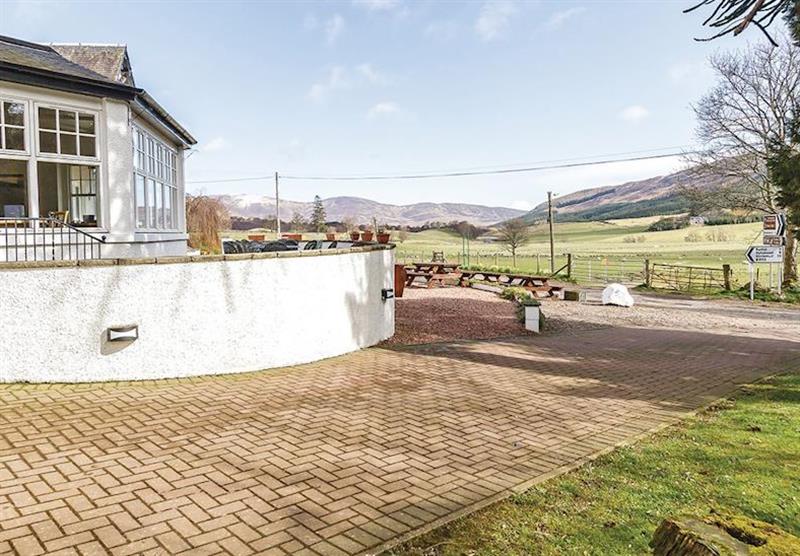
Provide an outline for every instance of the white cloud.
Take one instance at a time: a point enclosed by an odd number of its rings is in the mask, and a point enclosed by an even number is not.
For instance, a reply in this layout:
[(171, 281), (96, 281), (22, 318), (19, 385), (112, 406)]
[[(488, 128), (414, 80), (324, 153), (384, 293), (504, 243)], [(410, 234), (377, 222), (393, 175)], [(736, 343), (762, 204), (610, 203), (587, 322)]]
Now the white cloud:
[(212, 152), (225, 150), (229, 148), (230, 144), (226, 138), (218, 136), (209, 141), (199, 149), (204, 152)]
[(356, 71), (371, 84), (385, 85), (388, 81), (388, 78), (383, 74), (377, 70), (370, 63), (363, 63), (356, 66)]
[(491, 41), (501, 37), (508, 27), (512, 16), (517, 12), (516, 5), (509, 0), (493, 0), (485, 2), (481, 8), (479, 16), (475, 23), (475, 31), (483, 41)]
[(368, 118), (372, 119), (383, 116), (389, 116), (400, 112), (400, 108), (397, 103), (390, 101), (384, 101), (376, 104), (370, 108), (367, 114)]
[(326, 77), (323, 80), (312, 85), (306, 96), (311, 100), (318, 103), (324, 102), (332, 91), (343, 89), (349, 87), (346, 68), (342, 66), (334, 66), (328, 70)]
[(528, 211), (532, 210), (535, 206), (535, 203), (525, 200), (515, 200), (511, 202), (511, 208), (519, 210)]
[(634, 123), (638, 123), (650, 116), (650, 113), (648, 109), (641, 105), (632, 105), (623, 109), (619, 114), (620, 118), (628, 122)]
[(352, 0), (353, 5), (361, 7), (371, 11), (387, 11), (396, 8), (399, 4), (399, 0)]
[(561, 27), (566, 21), (579, 15), (587, 10), (583, 7), (574, 7), (559, 11), (552, 14), (545, 24), (545, 26), (551, 29), (556, 29)]
[(327, 44), (332, 45), (336, 42), (343, 32), (345, 27), (345, 20), (340, 14), (336, 14), (325, 22), (324, 28)]

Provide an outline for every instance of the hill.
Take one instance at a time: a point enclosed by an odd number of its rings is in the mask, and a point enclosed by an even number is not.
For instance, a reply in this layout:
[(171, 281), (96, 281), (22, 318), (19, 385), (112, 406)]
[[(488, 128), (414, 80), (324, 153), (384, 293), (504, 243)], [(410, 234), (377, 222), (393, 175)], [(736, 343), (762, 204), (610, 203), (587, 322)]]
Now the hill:
[[(680, 193), (681, 186), (691, 185), (703, 188), (712, 188), (720, 184), (719, 180), (699, 179), (688, 170), (683, 170), (673, 174), (629, 182), (619, 185), (599, 187), (581, 190), (556, 199), (555, 204), (559, 222), (588, 221), (644, 217), (649, 216), (681, 213), (689, 210), (689, 203)], [(546, 220), (547, 210), (547, 202), (537, 206), (522, 217), (531, 223)]]
[[(358, 223), (370, 223), (375, 217), (380, 224), (412, 226), (419, 226), (429, 222), (468, 221), (475, 225), (487, 225), (521, 216), (525, 211), (508, 208), (459, 203), (417, 203), (409, 205), (398, 205), (386, 204), (358, 197), (332, 197), (323, 201), (328, 221), (342, 221), (347, 218), (352, 218)], [(253, 195), (216, 195), (227, 206), (232, 216), (266, 218), (275, 216), (275, 198)], [(307, 218), (311, 216), (313, 203), (281, 200), (281, 216), (283, 220), (290, 220), (296, 211)]]

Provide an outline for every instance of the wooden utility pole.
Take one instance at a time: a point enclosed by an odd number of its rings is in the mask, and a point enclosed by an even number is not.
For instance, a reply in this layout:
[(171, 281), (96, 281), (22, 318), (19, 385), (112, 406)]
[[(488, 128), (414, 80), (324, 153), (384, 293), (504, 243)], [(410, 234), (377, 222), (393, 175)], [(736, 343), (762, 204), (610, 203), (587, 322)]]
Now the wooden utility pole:
[(281, 234), (281, 222), (280, 211), (279, 188), (279, 176), (277, 170), (274, 175), (275, 179), (275, 190), (276, 212), (276, 238), (280, 240)]
[(550, 250), (550, 265), (551, 275), (555, 273), (554, 248), (554, 228), (553, 217), (552, 192), (548, 192), (548, 216), (549, 228)]

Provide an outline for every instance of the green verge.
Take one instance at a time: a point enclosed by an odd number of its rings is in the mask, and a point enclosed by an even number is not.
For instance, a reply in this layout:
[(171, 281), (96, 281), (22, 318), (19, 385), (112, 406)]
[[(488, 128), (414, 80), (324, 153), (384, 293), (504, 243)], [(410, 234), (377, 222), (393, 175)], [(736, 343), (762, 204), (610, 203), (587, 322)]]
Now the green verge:
[(634, 445), (620, 448), (576, 470), (415, 539), (389, 552), (395, 555), (590, 555), (638, 555), (650, 553), (648, 544), (658, 524), (665, 517), (683, 515), (707, 515), (711, 510), (741, 515), (771, 523), (796, 536), (800, 533), (800, 374), (778, 376), (740, 389), (732, 398)]

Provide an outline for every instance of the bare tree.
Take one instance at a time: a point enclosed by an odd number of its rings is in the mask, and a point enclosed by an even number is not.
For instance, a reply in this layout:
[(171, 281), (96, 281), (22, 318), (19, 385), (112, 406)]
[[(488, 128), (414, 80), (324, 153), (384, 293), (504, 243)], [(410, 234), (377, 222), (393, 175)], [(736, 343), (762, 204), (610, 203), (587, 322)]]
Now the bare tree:
[(228, 209), (219, 199), (203, 195), (195, 195), (187, 194), (185, 203), (187, 230), (189, 234), (189, 245), (194, 248), (199, 249), (204, 253), (219, 253), (221, 249), (219, 231), (230, 228), (230, 217)]
[(502, 223), (499, 228), (498, 237), (505, 247), (512, 255), (513, 266), (516, 267), (516, 254), (518, 249), (526, 244), (530, 241), (530, 230), (528, 225), (522, 218), (517, 218)]
[[(778, 48), (763, 43), (739, 52), (717, 54), (711, 58), (711, 65), (717, 75), (717, 84), (694, 108), (697, 120), (696, 136), (704, 146), (701, 152), (688, 156), (689, 162), (695, 165), (695, 176), (700, 179), (721, 179), (723, 184), (711, 190), (686, 190), (687, 196), (696, 198), (703, 195), (707, 203), (719, 208), (769, 212), (791, 209), (780, 205), (777, 200), (779, 192), (771, 175), (767, 163), (778, 144), (796, 150), (793, 122), (798, 115), (800, 96), (800, 50), (787, 41)], [(784, 275), (787, 281), (796, 281), (796, 239), (790, 232), (787, 242)]]

